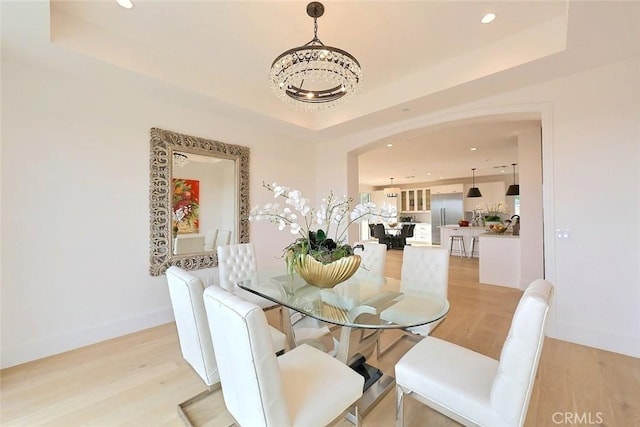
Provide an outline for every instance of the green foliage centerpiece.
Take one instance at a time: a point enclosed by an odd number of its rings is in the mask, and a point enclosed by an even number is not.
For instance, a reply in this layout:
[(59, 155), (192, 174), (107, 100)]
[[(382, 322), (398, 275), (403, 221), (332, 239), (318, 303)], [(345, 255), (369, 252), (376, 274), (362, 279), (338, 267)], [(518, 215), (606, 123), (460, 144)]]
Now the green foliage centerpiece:
[(483, 216), (484, 223), (488, 226), (492, 224), (502, 224), (502, 219), (501, 214), (508, 214), (510, 210), (507, 204), (500, 202), (495, 204), (490, 205), (486, 203), (479, 204), (476, 208), (477, 211), (485, 212)]
[(266, 220), (277, 225), (280, 230), (289, 229), (291, 233), (300, 236), (283, 250), (289, 273), (297, 272), (307, 283), (321, 287), (332, 287), (352, 276), (360, 265), (360, 257), (353, 254), (353, 247), (345, 242), (348, 226), (366, 219), (391, 218), (396, 213), (383, 209), (377, 209), (374, 203), (358, 204), (350, 211), (352, 199), (345, 197), (337, 198), (332, 192), (323, 199), (319, 208), (315, 209), (308, 206), (309, 200), (302, 197), (301, 191), (279, 185), (263, 183), (263, 187), (274, 193), (274, 199), (283, 198), (286, 206), (282, 207), (277, 203), (269, 203), (262, 207), (253, 208), (249, 217), (250, 221)]

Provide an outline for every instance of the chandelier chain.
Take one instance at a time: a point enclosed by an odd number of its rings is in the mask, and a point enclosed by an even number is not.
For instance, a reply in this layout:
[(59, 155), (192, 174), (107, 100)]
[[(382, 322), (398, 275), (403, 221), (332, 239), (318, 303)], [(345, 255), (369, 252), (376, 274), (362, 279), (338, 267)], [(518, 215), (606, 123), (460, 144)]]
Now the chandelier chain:
[(317, 17), (314, 17), (314, 40), (318, 40), (317, 34), (318, 30)]

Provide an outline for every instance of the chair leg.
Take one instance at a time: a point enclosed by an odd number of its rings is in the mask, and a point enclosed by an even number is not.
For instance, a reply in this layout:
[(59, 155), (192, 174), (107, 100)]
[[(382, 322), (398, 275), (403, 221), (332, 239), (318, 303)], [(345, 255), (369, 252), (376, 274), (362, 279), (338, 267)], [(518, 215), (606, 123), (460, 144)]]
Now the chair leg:
[(379, 336), (376, 345), (376, 356), (378, 360), (379, 358), (385, 354), (397, 344), (404, 336), (404, 331), (399, 337), (394, 340), (388, 345), (383, 349), (381, 349), (380, 344), (380, 338)]
[(279, 314), (279, 329), (284, 332), (285, 325), (283, 307), (282, 305), (273, 305), (275, 306), (271, 306), (264, 309), (265, 312), (271, 310), (278, 310)]
[(221, 389), (221, 383), (217, 382), (219, 383), (214, 384), (204, 391), (190, 398), (185, 401), (178, 404), (177, 409), (178, 413), (185, 424), (190, 427), (193, 427), (193, 425), (186, 412), (185, 413), (185, 408), (194, 403), (208, 396)]
[(358, 406), (356, 405), (354, 405), (354, 414), (355, 414), (354, 418), (354, 423), (355, 427), (359, 427), (361, 424), (361, 417), (359, 413)]
[(404, 391), (400, 385), (396, 385), (396, 427), (404, 427)]
[(380, 338), (378, 338), (376, 345), (376, 355), (378, 359), (385, 354), (395, 346), (399, 342), (404, 338), (408, 338), (414, 341), (420, 341), (423, 337), (419, 335), (403, 330), (400, 336), (398, 337), (383, 349), (380, 348)]
[(342, 418), (346, 419), (348, 421), (355, 426), (358, 427), (361, 425), (361, 416), (360, 416), (357, 403), (355, 403), (346, 410), (343, 417), (342, 415), (328, 425), (333, 426), (339, 423)]

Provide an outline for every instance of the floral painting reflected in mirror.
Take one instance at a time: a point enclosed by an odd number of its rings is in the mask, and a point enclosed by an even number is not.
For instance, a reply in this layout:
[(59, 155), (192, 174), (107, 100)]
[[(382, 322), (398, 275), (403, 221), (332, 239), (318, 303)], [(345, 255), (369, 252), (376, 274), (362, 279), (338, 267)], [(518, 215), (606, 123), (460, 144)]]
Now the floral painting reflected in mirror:
[(164, 274), (168, 267), (174, 265), (190, 270), (217, 266), (216, 246), (234, 243), (244, 243), (249, 241), (249, 148), (182, 134), (152, 127), (150, 146), (150, 274), (155, 276)]
[(199, 233), (199, 180), (173, 178), (172, 183), (172, 198), (173, 232), (175, 237), (180, 233)]

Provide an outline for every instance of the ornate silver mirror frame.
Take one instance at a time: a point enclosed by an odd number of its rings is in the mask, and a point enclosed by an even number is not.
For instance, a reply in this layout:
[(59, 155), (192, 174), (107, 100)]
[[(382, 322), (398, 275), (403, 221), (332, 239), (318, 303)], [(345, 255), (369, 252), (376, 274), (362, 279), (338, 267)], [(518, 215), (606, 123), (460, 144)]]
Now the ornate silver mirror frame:
[(236, 164), (237, 213), (237, 234), (239, 243), (249, 242), (249, 164), (250, 148), (191, 136), (152, 127), (150, 134), (150, 275), (155, 276), (163, 275), (168, 267), (174, 265), (189, 270), (213, 267), (217, 266), (217, 255), (215, 251), (192, 253), (184, 255), (173, 255), (172, 250), (172, 199), (173, 151), (177, 149), (181, 152), (234, 160)]

